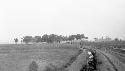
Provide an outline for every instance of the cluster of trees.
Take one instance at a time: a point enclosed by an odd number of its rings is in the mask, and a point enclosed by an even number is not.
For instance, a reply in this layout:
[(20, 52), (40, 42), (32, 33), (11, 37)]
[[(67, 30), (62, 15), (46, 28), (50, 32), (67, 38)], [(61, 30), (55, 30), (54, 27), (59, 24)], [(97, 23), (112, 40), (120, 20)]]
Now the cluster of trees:
[(115, 37), (114, 41), (122, 41), (122, 39), (116, 38)]
[[(30, 42), (34, 43), (45, 42), (49, 43), (58, 42), (60, 43), (62, 41), (71, 41), (75, 39), (77, 40), (81, 40), (83, 38), (88, 39), (88, 37), (85, 37), (84, 34), (79, 34), (66, 36), (59, 35), (53, 34), (47, 35), (49, 34), (45, 34), (42, 36), (34, 36), (36, 37), (28, 36), (23, 36), (25, 37), (21, 38), (21, 42), (24, 43), (28, 44)], [(16, 43), (19, 42), (17, 41), (14, 39)], [(17, 37), (16, 39), (18, 40)]]

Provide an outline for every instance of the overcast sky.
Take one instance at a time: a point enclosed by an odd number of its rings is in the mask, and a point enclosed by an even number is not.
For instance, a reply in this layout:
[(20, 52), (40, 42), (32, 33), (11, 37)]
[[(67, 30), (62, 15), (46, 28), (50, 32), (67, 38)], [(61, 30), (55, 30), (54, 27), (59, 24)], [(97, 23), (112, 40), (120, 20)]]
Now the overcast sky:
[(113, 38), (118, 37), (122, 39), (125, 39), (125, 0), (0, 0), (0, 43), (4, 43), (13, 42), (13, 38), (16, 37), (20, 38), (21, 37), (27, 35), (33, 35), (31, 36), (46, 34), (44, 33), (50, 34), (52, 33), (62, 35), (67, 35), (79, 33), (85, 34), (85, 36), (87, 36), (91, 39), (95, 37), (101, 37), (102, 35), (111, 37)]

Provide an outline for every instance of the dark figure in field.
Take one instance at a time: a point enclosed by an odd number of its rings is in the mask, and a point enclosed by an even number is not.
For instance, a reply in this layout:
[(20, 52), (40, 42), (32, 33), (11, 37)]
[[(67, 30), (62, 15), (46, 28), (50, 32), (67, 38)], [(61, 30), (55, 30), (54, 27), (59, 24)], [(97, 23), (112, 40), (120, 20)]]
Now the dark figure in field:
[(23, 40), (21, 40), (21, 43), (23, 43)]
[(29, 65), (29, 71), (38, 71), (38, 65), (35, 61), (31, 61), (33, 62)]
[(17, 45), (18, 42), (18, 38), (15, 38), (14, 40)]

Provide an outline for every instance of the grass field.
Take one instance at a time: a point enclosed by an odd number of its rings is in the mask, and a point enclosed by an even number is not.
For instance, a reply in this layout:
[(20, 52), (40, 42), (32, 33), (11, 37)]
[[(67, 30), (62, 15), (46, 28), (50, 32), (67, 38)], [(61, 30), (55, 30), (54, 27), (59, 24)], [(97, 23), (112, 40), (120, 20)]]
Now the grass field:
[[(78, 44), (61, 44), (55, 43), (51, 44), (45, 43), (42, 43), (38, 44), (26, 44), (28, 45), (24, 44), (1, 44), (0, 47), (0, 71), (29, 71), (29, 65), (33, 62), (31, 61), (36, 61), (36, 63), (37, 63), (39, 67), (39, 71), (40, 71), (44, 68), (45, 68), (46, 64), (48, 67), (48, 64), (52, 63), (57, 66), (55, 67), (60, 67), (68, 63), (69, 62), (71, 62), (71, 58), (77, 55), (78, 55), (80, 48), (79, 50), (80, 45)], [(86, 42), (88, 43), (83, 43), (83, 47), (87, 47), (89, 46), (93, 48), (94, 47), (95, 47), (100, 50), (110, 54), (116, 57), (123, 63), (125, 63), (125, 57), (124, 53), (119, 52), (112, 48), (109, 46), (116, 46), (117, 44), (113, 45), (115, 44), (110, 43), (110, 45), (106, 43), (98, 43)], [(124, 44), (119, 44), (118, 45), (123, 47), (121, 48), (124, 48)]]
[(49, 63), (53, 63), (56, 62), (57, 66), (60, 66), (64, 64), (73, 56), (77, 54), (79, 49), (78, 50), (79, 45), (75, 44), (50, 44), (44, 43), (42, 44), (31, 44), (27, 45), (23, 44), (1, 44), (0, 47), (0, 71), (28, 71), (28, 67), (31, 62), (32, 61), (36, 61), (41, 68), (45, 65)]

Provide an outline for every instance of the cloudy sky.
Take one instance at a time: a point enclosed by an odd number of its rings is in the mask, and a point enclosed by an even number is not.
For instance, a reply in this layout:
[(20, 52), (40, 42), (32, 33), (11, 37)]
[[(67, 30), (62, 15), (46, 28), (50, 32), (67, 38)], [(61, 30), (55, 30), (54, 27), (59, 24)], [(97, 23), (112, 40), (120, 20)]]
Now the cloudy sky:
[(8, 43), (13, 42), (13, 38), (16, 37), (20, 38), (21, 37), (27, 35), (32, 35), (32, 36), (45, 34), (45, 33), (49, 34), (53, 33), (56, 34), (67, 35), (79, 33), (81, 34), (82, 33), (89, 37), (91, 39), (95, 37), (101, 37), (102, 35), (111, 37), (113, 38), (118, 37), (122, 39), (125, 39), (125, 0), (0, 0), (0, 43)]

